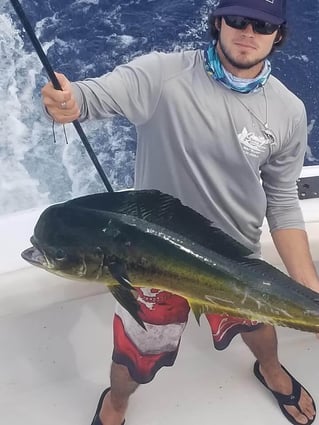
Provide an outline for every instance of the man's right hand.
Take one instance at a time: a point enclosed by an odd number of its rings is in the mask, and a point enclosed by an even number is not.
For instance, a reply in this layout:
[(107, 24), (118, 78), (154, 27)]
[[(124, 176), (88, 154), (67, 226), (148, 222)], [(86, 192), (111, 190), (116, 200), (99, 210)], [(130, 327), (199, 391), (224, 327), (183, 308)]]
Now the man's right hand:
[(79, 118), (80, 114), (80, 110), (77, 104), (72, 91), (71, 83), (64, 75), (59, 73), (55, 73), (56, 76), (61, 86), (62, 90), (56, 90), (53, 86), (52, 82), (47, 83), (41, 90), (43, 101), (43, 103), (46, 108), (48, 112), (55, 122), (62, 123), (69, 123)]

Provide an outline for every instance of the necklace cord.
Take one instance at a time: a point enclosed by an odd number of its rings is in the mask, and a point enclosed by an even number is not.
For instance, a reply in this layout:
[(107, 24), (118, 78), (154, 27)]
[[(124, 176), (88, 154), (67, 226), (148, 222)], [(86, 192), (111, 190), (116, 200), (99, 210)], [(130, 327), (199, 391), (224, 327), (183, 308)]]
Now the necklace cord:
[(253, 117), (261, 124), (263, 136), (269, 141), (271, 145), (275, 144), (276, 140), (276, 137), (273, 131), (269, 128), (268, 119), (268, 103), (266, 94), (265, 89), (266, 88), (262, 87), (262, 91), (265, 102), (266, 117), (266, 121), (264, 122), (257, 116), (255, 112), (254, 112), (241, 100), (239, 96), (236, 96), (236, 98), (239, 102), (250, 114)]

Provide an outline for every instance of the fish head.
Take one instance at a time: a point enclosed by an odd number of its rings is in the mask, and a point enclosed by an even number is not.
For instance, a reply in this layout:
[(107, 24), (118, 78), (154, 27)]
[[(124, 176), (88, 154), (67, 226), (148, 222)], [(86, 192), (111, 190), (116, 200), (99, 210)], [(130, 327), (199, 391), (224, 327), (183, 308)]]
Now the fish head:
[(95, 280), (113, 280), (109, 271), (109, 264), (119, 264), (125, 261), (130, 243), (126, 228), (114, 213), (82, 208), (67, 202), (51, 206), (44, 211), (39, 218), (34, 229), (34, 233), (30, 240), (33, 246), (22, 252), (22, 258), (31, 264), (63, 277), (74, 279)]

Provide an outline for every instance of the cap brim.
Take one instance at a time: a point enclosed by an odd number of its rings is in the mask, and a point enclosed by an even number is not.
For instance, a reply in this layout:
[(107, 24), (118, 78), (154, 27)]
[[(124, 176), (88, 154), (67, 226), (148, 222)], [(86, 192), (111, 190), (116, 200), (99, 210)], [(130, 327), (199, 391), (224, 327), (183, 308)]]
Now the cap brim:
[(227, 7), (218, 8), (213, 12), (213, 16), (225, 16), (230, 15), (241, 16), (260, 20), (274, 24), (279, 25), (283, 24), (286, 22), (284, 19), (274, 16), (262, 11), (239, 6), (231, 6)]

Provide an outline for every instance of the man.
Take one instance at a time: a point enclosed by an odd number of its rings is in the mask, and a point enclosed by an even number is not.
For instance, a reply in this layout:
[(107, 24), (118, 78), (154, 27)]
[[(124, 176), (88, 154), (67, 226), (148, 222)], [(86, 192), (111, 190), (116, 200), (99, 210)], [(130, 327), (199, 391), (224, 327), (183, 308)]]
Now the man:
[[(319, 292), (319, 280), (312, 261), (297, 195), (296, 182), (302, 167), (307, 141), (307, 125), (305, 109), (302, 102), (270, 74), (271, 66), (267, 58), (276, 46), (283, 42), (286, 33), (285, 0), (222, 0), (210, 19), (213, 42), (204, 53), (200, 50), (168, 54), (154, 52), (118, 67), (112, 72), (101, 77), (71, 84), (61, 73), (57, 75), (64, 91), (56, 91), (49, 82), (42, 90), (44, 104), (51, 117), (57, 122), (66, 123), (76, 119), (102, 119), (119, 114), (125, 116), (136, 126), (138, 138), (136, 161), (135, 189), (157, 189), (171, 194), (210, 219), (219, 227), (260, 255), (260, 228), (266, 214), (275, 245), (290, 275), (305, 285)], [(140, 288), (139, 295), (142, 318), (147, 325), (147, 333), (118, 305), (114, 319), (114, 347), (111, 371), (111, 387), (102, 394), (92, 425), (119, 425), (123, 423), (130, 395), (135, 391), (139, 384), (150, 382), (161, 367), (173, 365), (190, 309), (184, 299), (166, 292)], [(277, 339), (274, 327), (226, 316), (207, 315), (216, 349), (224, 349), (238, 332), (257, 359), (254, 368), (255, 375), (275, 396), (284, 415), (292, 424), (311, 424), (315, 417), (315, 405), (310, 395), (280, 364), (277, 354)]]

